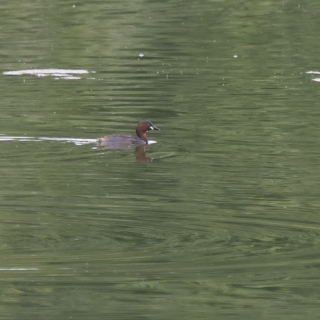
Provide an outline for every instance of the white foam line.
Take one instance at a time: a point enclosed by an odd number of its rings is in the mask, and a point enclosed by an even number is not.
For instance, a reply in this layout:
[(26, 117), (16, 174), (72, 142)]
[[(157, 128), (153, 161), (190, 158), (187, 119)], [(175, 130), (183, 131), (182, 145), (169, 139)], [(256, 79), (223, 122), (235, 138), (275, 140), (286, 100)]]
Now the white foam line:
[(98, 141), (95, 139), (86, 139), (68, 138), (58, 138), (52, 137), (54, 138), (46, 137), (40, 137), (39, 136), (38, 141), (62, 141), (75, 143), (77, 145), (88, 144), (92, 143), (96, 143)]
[(309, 72), (305, 72), (308, 74), (320, 74), (320, 71), (307, 71)]
[(35, 138), (37, 137), (21, 136), (1, 136), (0, 134), (0, 141), (14, 141), (12, 140), (19, 141), (60, 141), (71, 142), (77, 145), (96, 143), (97, 139), (89, 139), (73, 138), (69, 138), (49, 137), (41, 137)]
[(12, 140), (25, 141), (35, 141), (33, 140), (40, 141), (35, 139), (37, 138), (32, 137), (22, 136), (20, 136), (22, 137), (18, 136), (0, 136), (0, 141), (8, 141)]
[(37, 268), (0, 268), (0, 271), (36, 271), (40, 269)]
[(95, 139), (87, 139), (75, 138), (71, 138), (61, 137), (63, 138), (57, 137), (39, 137), (38, 139), (42, 140), (46, 140), (61, 141), (86, 141), (94, 142), (97, 140)]
[(64, 75), (68, 76), (71, 74), (86, 74), (90, 72), (88, 70), (84, 70), (78, 69), (80, 70), (73, 69), (75, 70), (69, 69), (26, 69), (28, 70), (24, 70), (8, 71), (2, 73), (5, 75), (20, 75), (24, 74), (37, 75), (42, 75), (40, 76), (47, 75), (57, 75), (59, 76)]

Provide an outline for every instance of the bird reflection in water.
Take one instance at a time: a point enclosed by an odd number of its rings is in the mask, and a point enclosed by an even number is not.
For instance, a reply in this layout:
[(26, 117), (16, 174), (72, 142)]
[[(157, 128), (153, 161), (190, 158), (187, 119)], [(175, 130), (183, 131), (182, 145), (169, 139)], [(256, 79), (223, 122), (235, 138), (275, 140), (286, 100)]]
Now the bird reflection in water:
[[(147, 158), (146, 155), (146, 145), (141, 145), (137, 147), (136, 147), (134, 152), (137, 162), (146, 163), (152, 162), (155, 159), (153, 158)], [(113, 146), (114, 147), (106, 146), (102, 146), (107, 149), (120, 150), (132, 149), (133, 148), (132, 146), (128, 147), (128, 145), (121, 147), (119, 144), (117, 147)]]
[(145, 149), (146, 147), (142, 145), (136, 148), (134, 153), (137, 161), (140, 162), (145, 163), (152, 162), (153, 160), (153, 158), (147, 158), (145, 153)]

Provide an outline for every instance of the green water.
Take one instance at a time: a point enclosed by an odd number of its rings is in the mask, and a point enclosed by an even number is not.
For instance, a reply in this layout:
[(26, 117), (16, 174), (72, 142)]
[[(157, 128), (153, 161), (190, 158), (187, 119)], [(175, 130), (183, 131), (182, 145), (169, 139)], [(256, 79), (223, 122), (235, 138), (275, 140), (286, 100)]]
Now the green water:
[[(320, 310), (320, 248), (320, 184), (319, 83), (312, 80), (320, 76), (305, 73), (319, 70), (319, 25), (320, 5), (312, 0), (305, 4), (298, 1), (155, 1), (31, 2), (19, 0), (1, 5), (1, 38), (0, 164), (0, 296), (0, 319), (318, 319)], [(1, 141), (4, 136), (92, 139), (113, 133), (134, 134), (136, 123), (143, 119), (151, 119), (162, 131), (149, 133), (149, 138), (158, 142), (146, 147), (146, 157), (154, 160), (144, 163), (138, 162), (133, 150), (108, 150), (92, 144), (77, 145), (59, 140), (38, 141), (31, 139)], [(31, 75), (9, 76), (2, 72), (31, 69), (59, 68), (90, 71), (76, 79)]]

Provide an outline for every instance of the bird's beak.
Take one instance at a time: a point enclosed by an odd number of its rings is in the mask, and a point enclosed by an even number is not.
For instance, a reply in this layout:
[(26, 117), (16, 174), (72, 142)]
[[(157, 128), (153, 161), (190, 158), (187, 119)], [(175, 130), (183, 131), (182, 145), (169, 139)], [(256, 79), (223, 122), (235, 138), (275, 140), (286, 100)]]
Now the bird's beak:
[(155, 130), (159, 131), (161, 130), (157, 127), (153, 125), (154, 126), (150, 126), (151, 131), (152, 130)]

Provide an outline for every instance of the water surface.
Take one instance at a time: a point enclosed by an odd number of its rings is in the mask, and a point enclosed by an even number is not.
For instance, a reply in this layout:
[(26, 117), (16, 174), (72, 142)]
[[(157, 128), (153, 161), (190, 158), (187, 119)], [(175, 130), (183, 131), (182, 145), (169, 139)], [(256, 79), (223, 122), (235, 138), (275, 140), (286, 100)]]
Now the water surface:
[[(319, 184), (320, 178), (318, 85), (318, 5), (314, 0), (304, 4), (294, 1), (245, 2), (207, 1), (186, 3), (181, 1), (151, 2), (141, 1), (73, 3), (12, 1), (2, 6), (2, 69), (0, 80), (2, 89), (0, 129), (1, 279), (1, 317), (8, 319), (102, 319), (296, 319), (318, 319), (319, 310), (319, 247), (320, 217)], [(159, 133), (149, 132), (149, 138), (158, 142), (145, 148), (145, 162), (135, 150), (110, 150), (94, 145), (95, 138), (114, 133), (134, 134), (136, 123), (148, 118), (162, 129)]]

